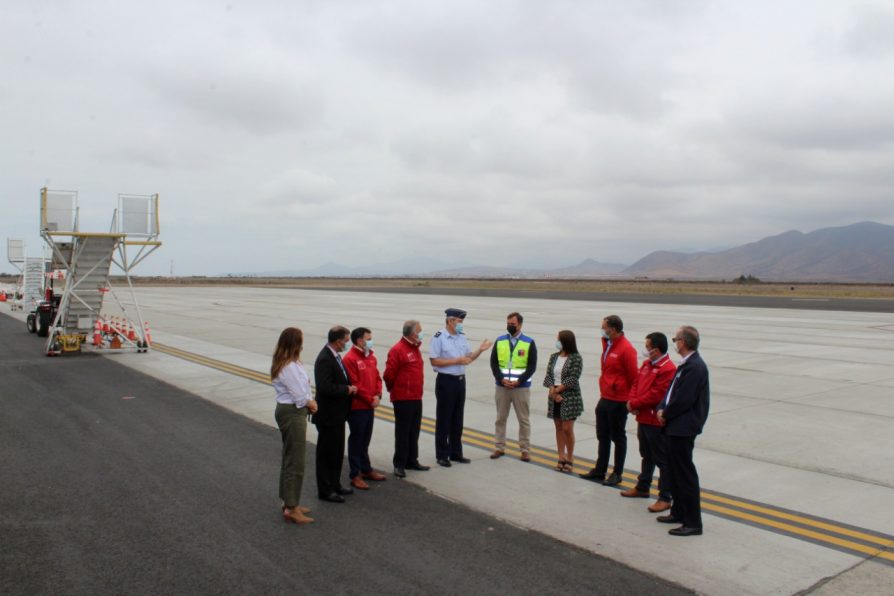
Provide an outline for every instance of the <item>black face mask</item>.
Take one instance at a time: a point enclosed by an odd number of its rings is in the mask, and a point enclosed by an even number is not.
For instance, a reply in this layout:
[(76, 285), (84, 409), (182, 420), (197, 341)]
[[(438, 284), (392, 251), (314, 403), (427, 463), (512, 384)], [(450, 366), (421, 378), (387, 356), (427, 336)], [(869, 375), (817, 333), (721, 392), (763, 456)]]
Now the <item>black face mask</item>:
[(515, 325), (509, 324), (511, 325), (507, 325), (507, 331), (509, 334), (514, 336), (518, 330), (518, 327)]

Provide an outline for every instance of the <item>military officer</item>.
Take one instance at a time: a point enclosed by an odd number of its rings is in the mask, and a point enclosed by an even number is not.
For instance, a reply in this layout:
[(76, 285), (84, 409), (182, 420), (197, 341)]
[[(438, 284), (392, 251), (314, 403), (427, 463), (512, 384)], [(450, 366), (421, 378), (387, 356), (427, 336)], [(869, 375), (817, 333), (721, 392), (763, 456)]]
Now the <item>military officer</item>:
[(432, 367), (437, 374), (435, 386), (436, 406), (436, 462), (443, 467), (451, 467), (451, 462), (470, 463), (470, 459), (464, 457), (462, 449), (462, 435), (464, 423), (464, 408), (466, 388), (465, 377), (466, 366), (477, 359), (482, 353), (490, 348), (492, 344), (488, 339), (484, 339), (477, 350), (473, 352), (463, 332), (464, 321), (467, 312), (456, 308), (447, 308), (445, 312), (445, 328), (434, 334), (431, 341), (429, 354)]

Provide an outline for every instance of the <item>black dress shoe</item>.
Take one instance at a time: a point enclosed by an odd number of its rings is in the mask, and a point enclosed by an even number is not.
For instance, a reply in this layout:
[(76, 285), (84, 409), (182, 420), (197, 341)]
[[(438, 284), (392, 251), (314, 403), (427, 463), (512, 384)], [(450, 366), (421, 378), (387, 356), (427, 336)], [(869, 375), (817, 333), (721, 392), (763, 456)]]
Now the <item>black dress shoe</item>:
[(394, 475), (399, 478), (404, 478), (406, 477), (406, 473), (404, 468), (400, 467), (395, 467), (394, 470)]
[(471, 463), (471, 459), (461, 456), (457, 457), (452, 457), (451, 456), (450, 461), (460, 463), (467, 464)]
[(335, 503), (345, 503), (345, 498), (337, 493), (333, 492), (328, 495), (319, 497), (321, 500), (330, 502)]
[(604, 474), (597, 474), (595, 467), (586, 473), (582, 474), (578, 474), (579, 477), (588, 480), (599, 482), (604, 482), (605, 478)]
[(682, 521), (681, 519), (671, 514), (666, 515), (662, 515), (655, 518), (657, 522), (662, 523), (666, 523), (670, 524), (681, 523)]
[(622, 479), (621, 476), (615, 473), (611, 473), (602, 483), (605, 486), (615, 486), (621, 483)]
[(702, 535), (703, 531), (702, 528), (695, 528), (683, 526), (679, 526), (681, 527), (671, 529), (667, 532), (671, 535), (676, 536), (689, 536)]
[(440, 466), (445, 467), (451, 467), (452, 465), (448, 459), (437, 459), (437, 462)]
[(430, 470), (430, 466), (420, 464), (419, 462), (414, 462), (408, 465), (407, 464), (407, 469), (409, 469), (419, 471), (426, 471)]
[(349, 495), (354, 494), (354, 489), (351, 487), (341, 487), (335, 490), (335, 492), (339, 495)]

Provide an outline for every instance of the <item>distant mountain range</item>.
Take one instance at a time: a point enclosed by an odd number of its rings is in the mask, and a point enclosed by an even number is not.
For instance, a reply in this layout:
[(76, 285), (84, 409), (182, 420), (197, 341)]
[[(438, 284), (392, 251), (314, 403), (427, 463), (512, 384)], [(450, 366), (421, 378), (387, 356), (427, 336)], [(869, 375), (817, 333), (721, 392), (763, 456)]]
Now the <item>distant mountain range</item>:
[(626, 265), (613, 263), (603, 263), (588, 258), (576, 265), (559, 268), (512, 268), (480, 266), (438, 270), (430, 273), (438, 277), (488, 277), (521, 278), (566, 277), (596, 277), (615, 276), (625, 269)]
[(362, 267), (348, 267), (335, 263), (328, 263), (312, 269), (303, 270), (269, 271), (249, 275), (284, 277), (319, 277), (323, 276), (344, 277), (424, 276), (431, 277), (463, 277), (516, 278), (570, 277), (600, 277), (618, 275), (627, 265), (614, 263), (602, 263), (589, 258), (573, 266), (554, 268), (543, 267), (515, 268), (478, 265), (449, 268), (445, 263), (424, 259), (409, 260)]
[(723, 251), (688, 253), (657, 251), (644, 257), (623, 271), (624, 276), (637, 277), (687, 279), (731, 279), (744, 275), (750, 275), (766, 281), (894, 282), (894, 226), (870, 222), (862, 222), (846, 226), (820, 229), (806, 234), (798, 231), (791, 231)]
[(378, 277), (399, 276), (517, 278), (636, 278), (694, 280), (731, 280), (744, 275), (767, 281), (894, 282), (894, 227), (869, 221), (846, 226), (820, 229), (806, 234), (794, 230), (737, 247), (719, 251), (689, 253), (665, 251), (652, 252), (630, 266), (587, 259), (573, 266), (513, 268), (480, 265), (457, 267), (432, 259), (416, 258), (364, 267), (349, 267), (332, 262), (309, 270), (269, 271), (250, 275), (292, 277)]

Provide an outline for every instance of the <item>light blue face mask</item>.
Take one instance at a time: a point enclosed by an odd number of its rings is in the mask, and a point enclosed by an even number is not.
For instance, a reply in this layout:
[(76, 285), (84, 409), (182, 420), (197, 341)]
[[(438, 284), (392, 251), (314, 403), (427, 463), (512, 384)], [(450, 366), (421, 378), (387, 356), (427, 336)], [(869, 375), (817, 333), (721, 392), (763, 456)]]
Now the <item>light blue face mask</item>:
[(418, 341), (421, 343), (423, 341), (424, 337), (424, 332), (420, 331), (417, 335)]
[(563, 349), (563, 347), (561, 341), (557, 340), (555, 343), (555, 347), (557, 350), (562, 351)]
[(457, 323), (455, 328), (458, 335), (463, 333), (464, 326), (463, 323)]
[(365, 347), (365, 351), (368, 352), (372, 350), (374, 343), (372, 339), (370, 339), (366, 341)]
[(606, 339), (610, 339), (610, 337), (608, 333), (605, 329), (602, 329), (600, 330), (602, 338)]

